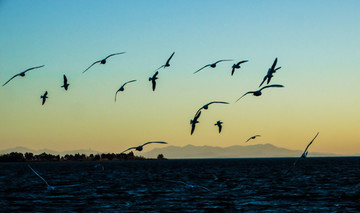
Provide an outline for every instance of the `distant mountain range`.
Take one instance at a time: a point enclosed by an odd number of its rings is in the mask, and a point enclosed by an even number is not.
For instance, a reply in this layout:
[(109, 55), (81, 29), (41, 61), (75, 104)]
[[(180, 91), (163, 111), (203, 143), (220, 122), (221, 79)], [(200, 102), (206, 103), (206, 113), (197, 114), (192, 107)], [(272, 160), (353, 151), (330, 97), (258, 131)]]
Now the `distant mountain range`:
[[(165, 158), (171, 159), (194, 158), (245, 158), (268, 157), (293, 157), (300, 156), (303, 151), (301, 150), (293, 150), (277, 147), (271, 144), (257, 144), (253, 145), (241, 146), (240, 145), (225, 147), (201, 146), (187, 145), (183, 147), (175, 146), (169, 146), (161, 148), (156, 148), (150, 151), (146, 152), (141, 152), (134, 151), (134, 154), (138, 156), (143, 156), (147, 158), (156, 158), (159, 154), (163, 154)], [(12, 152), (19, 152), (23, 153), (30, 152), (36, 154), (40, 154), (44, 152), (50, 154), (58, 154), (62, 156), (66, 154), (74, 154), (79, 153), (88, 155), (101, 153), (101, 152), (89, 149), (85, 149), (75, 150), (60, 152), (52, 150), (47, 149), (35, 150), (24, 147), (17, 147), (0, 151), (0, 154), (4, 154)], [(328, 156), (346, 156), (342, 155), (329, 153), (311, 152), (311, 149), (308, 155), (313, 157)]]

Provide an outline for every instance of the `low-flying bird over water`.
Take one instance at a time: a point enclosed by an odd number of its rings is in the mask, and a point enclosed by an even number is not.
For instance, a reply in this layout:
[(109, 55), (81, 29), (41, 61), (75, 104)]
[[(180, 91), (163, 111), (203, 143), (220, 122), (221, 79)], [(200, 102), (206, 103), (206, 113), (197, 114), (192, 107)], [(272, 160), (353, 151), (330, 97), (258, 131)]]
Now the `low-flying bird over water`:
[(310, 142), (305, 149), (301, 156), (294, 162), (292, 166), (287, 172), (288, 174), (291, 170), (292, 169), (293, 169), (299, 160), (303, 158), (304, 159), (307, 157), (308, 153), (308, 151), (307, 151), (309, 147), (313, 142), (316, 138), (318, 136), (319, 132), (315, 135), (315, 136)]
[(175, 50), (168, 59), (165, 64), (161, 66), (157, 69), (156, 70), (156, 71), (162, 68), (165, 68), (170, 66), (170, 63), (169, 63), (175, 53)]
[(209, 192), (211, 191), (207, 188), (203, 186), (197, 185), (193, 185), (186, 183), (182, 181), (166, 180), (168, 182), (180, 183), (185, 185), (185, 187), (191, 189), (196, 188), (200, 188), (205, 190)]
[(123, 153), (129, 150), (134, 149), (138, 151), (142, 151), (143, 150), (143, 146), (144, 146), (148, 144), (155, 143), (163, 144), (167, 144), (167, 142), (159, 141), (150, 141), (152, 142), (147, 142), (142, 145), (135, 147), (133, 147), (129, 148), (122, 152), (120, 153)]
[(256, 135), (251, 137), (245, 142), (247, 142), (256, 138), (256, 137), (260, 137), (262, 135)]
[(40, 96), (40, 97), (42, 100), (42, 105), (44, 105), (44, 102), (45, 104), (47, 97), (48, 99), (47, 95), (48, 93), (46, 90), (44, 94), (45, 95)]
[(238, 99), (237, 100), (236, 102), (240, 100), (240, 99), (246, 95), (251, 93), (255, 96), (261, 96), (262, 94), (261, 90), (262, 91), (264, 89), (274, 87), (284, 87), (283, 85), (273, 84), (275, 85), (271, 85), (265, 86), (260, 89), (256, 91), (250, 91), (246, 93)]
[(193, 120), (190, 120), (191, 128), (191, 135), (193, 134), (196, 126), (196, 123), (200, 123), (199, 122), (198, 120), (201, 114), (201, 111), (198, 111), (195, 115)]
[(115, 103), (116, 101), (117, 93), (120, 91), (124, 91), (124, 86), (129, 83), (137, 81), (135, 80), (131, 80), (125, 83), (116, 91), (115, 96)]
[(267, 80), (267, 84), (269, 84), (271, 80), (272, 76), (273, 78), (273, 73), (276, 73), (277, 70), (281, 68), (282, 67), (275, 68), (277, 63), (277, 57), (273, 63), (272, 67), (268, 69), (268, 71), (264, 78), (262, 82), (259, 86), (260, 87), (261, 87), (263, 83)]
[(67, 83), (68, 81), (66, 76), (64, 74), (63, 76), (63, 80), (64, 84), (60, 87), (62, 87), (66, 90), (68, 90), (68, 88), (70, 84)]
[(193, 73), (194, 74), (209, 66), (209, 67), (214, 68), (216, 67), (217, 63), (225, 61), (233, 61), (231, 60), (226, 59), (224, 60), (219, 60), (214, 63), (210, 64), (208, 64), (204, 66), (198, 70)]
[(149, 77), (149, 81), (153, 82), (152, 83), (152, 90), (155, 91), (156, 85), (156, 81), (158, 78), (157, 79), (158, 71), (151, 77)]
[(4, 86), (13, 79), (18, 76), (24, 77), (26, 72), (31, 71), (29, 70), (37, 69), (43, 67), (44, 67), (44, 65), (40, 65), (42, 66), (33, 67), (26, 70), (22, 72), (17, 74), (12, 77), (6, 82), (1, 86)]
[(28, 166), (40, 179), (44, 181), (47, 186), (47, 189), (50, 190), (55, 190), (55, 187), (48, 184), (48, 182), (41, 176), (29, 165)]
[(222, 123), (219, 119), (219, 121), (216, 121), (218, 122), (213, 125), (218, 126), (219, 132), (220, 135), (222, 128), (223, 121)]
[(233, 64), (232, 69), (231, 75), (233, 75), (235, 70), (236, 69), (240, 69), (240, 64), (247, 62), (248, 62), (248, 60), (245, 60), (241, 61), (235, 64)]
[(210, 102), (201, 107), (197, 112), (197, 113), (201, 111), (203, 109), (207, 110), (211, 104), (219, 103), (220, 104), (230, 104), (228, 102), (218, 101), (214, 101)]
[(116, 53), (108, 55), (106, 58), (99, 60), (90, 65), (87, 69), (82, 72), (84, 73), (88, 70), (94, 65), (98, 63), (102, 64), (106, 64), (106, 60), (111, 57), (117, 55), (126, 53), (124, 52), (119, 52), (121, 53)]

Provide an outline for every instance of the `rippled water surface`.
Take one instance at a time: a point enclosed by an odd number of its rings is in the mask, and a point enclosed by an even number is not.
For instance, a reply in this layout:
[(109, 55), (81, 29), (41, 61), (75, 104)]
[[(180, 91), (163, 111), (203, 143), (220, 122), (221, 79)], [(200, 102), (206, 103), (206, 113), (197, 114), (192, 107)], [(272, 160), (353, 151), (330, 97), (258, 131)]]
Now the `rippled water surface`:
[[(287, 212), (302, 211), (325, 212), (360, 212), (360, 158), (348, 158), (310, 158), (301, 160), (297, 166), (286, 176), (287, 171), (295, 159), (290, 158), (246, 159), (221, 159), (146, 161), (100, 162), (102, 166), (95, 166), (98, 162), (70, 162), (30, 163), (33, 169), (46, 179), (50, 185), (55, 186), (55, 190), (48, 190), (46, 184), (30, 170), (27, 163), (0, 163), (0, 212), (23, 211), (49, 212), (60, 211), (119, 212), (205, 212), (276, 211)], [(182, 181), (189, 184), (205, 187), (211, 191), (198, 187), (190, 187), (178, 181)]]

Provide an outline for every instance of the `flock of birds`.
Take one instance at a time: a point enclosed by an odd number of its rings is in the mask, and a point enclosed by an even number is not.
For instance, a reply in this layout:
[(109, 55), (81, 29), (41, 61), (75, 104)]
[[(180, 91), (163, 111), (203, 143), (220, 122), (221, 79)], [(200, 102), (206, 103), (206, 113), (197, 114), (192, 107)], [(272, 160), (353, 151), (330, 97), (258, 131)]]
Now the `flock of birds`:
[[(275, 84), (269, 85), (269, 84), (274, 76), (274, 73), (282, 67), (276, 67), (277, 63), (277, 58), (275, 58), (274, 62), (267, 72), (259, 86), (260, 89), (253, 91), (249, 91), (244, 94), (235, 101), (235, 103), (245, 96), (249, 94), (256, 96), (261, 96), (263, 90), (270, 88), (281, 88), (285, 86), (279, 84)], [(204, 105), (199, 109), (196, 112), (193, 119), (190, 120), (191, 129), (190, 133), (191, 135), (194, 133), (196, 125), (199, 123), (199, 119), (202, 112), (202, 110), (208, 110), (209, 106), (213, 104), (229, 104), (228, 102), (220, 101), (213, 101)], [(155, 73), (148, 79), (152, 85), (152, 90), (155, 91), (156, 87), (156, 80), (158, 80), (158, 75), (160, 70), (165, 68), (170, 67), (170, 62), (173, 57), (175, 53), (174, 51), (170, 56), (165, 63), (155, 70)], [(90, 68), (97, 64), (106, 64), (108, 59), (114, 56), (123, 54), (126, 52), (121, 52), (117, 53), (114, 53), (107, 56), (103, 59), (94, 62), (81, 73), (87, 72)], [(30, 68), (13, 76), (7, 81), (1, 86), (7, 85), (12, 80), (19, 76), (24, 77), (27, 72), (44, 67), (43, 65)], [(134, 149), (138, 151), (142, 151), (144, 146), (150, 144), (154, 143), (161, 144), (167, 144), (167, 142), (159, 141), (152, 141), (144, 143), (142, 146), (131, 147), (123, 151), (122, 154), (130, 150)], [(208, 64), (195, 71), (194, 74), (198, 73), (208, 67), (212, 68), (216, 68), (217, 64), (222, 62), (233, 61), (229, 59), (222, 59), (210, 64)], [(307, 150), (319, 133), (317, 133), (313, 140), (309, 143), (302, 155), (296, 160), (292, 166), (288, 171), (289, 172), (294, 168), (298, 161), (302, 158), (306, 158), (308, 152)], [(243, 60), (232, 65), (231, 74), (232, 76), (236, 69), (240, 69), (242, 64), (248, 62), (248, 60)], [(115, 93), (115, 103), (118, 92), (123, 92), (127, 84), (135, 82), (137, 80), (131, 80), (124, 83)], [(66, 75), (63, 75), (63, 85), (60, 86), (67, 91), (69, 87), (68, 79), (67, 79)], [(42, 105), (44, 105), (48, 96), (48, 91), (44, 91), (46, 92), (40, 96)], [(223, 122), (219, 119), (214, 125), (218, 127), (219, 134), (220, 132), (221, 134)], [(29, 166), (32, 171), (46, 183), (49, 188), (52, 187), (34, 170)], [(256, 135), (249, 138), (246, 142), (253, 140), (261, 135)], [(193, 186), (180, 181), (172, 181), (181, 183), (180, 182), (190, 187), (195, 187)], [(260, 87), (266, 82), (266, 86)]]

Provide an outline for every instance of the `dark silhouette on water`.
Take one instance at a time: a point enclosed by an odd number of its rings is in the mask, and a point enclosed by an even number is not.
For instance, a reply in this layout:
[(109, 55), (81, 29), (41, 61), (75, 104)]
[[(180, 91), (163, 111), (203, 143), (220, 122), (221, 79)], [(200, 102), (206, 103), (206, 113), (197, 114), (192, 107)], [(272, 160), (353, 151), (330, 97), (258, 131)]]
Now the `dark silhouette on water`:
[(156, 85), (156, 81), (158, 78), (157, 79), (158, 71), (151, 77), (149, 77), (149, 81), (153, 82), (152, 83), (152, 90), (155, 91)]
[(251, 137), (250, 137), (245, 143), (256, 138), (256, 137), (260, 137), (262, 135), (256, 135)]
[(68, 82), (66, 75), (65, 77), (65, 73), (63, 76), (63, 80), (64, 84), (60, 87), (62, 87), (66, 90), (68, 90), (68, 88), (70, 84), (66, 83)]
[(247, 62), (248, 62), (248, 60), (244, 60), (242, 61), (241, 61), (235, 64), (233, 64), (232, 69), (231, 75), (233, 76), (235, 69), (240, 69), (240, 67), (241, 69), (240, 64)]
[(256, 91), (250, 91), (246, 93), (238, 99), (237, 98), (236, 102), (240, 100), (240, 99), (246, 95), (251, 93), (255, 96), (261, 96), (262, 94), (261, 90), (262, 91), (264, 89), (274, 87), (284, 87), (283, 85), (273, 84), (275, 85), (271, 85), (265, 86), (260, 89)]
[(277, 63), (277, 57), (273, 63), (272, 67), (268, 69), (268, 71), (264, 78), (262, 82), (259, 86), (260, 87), (261, 87), (263, 83), (267, 80), (267, 84), (269, 84), (271, 80), (272, 76), (273, 78), (273, 73), (276, 73), (277, 70), (281, 68), (282, 67), (275, 68)]
[(194, 74), (209, 66), (212, 68), (215, 68), (217, 64), (217, 63), (225, 61), (231, 61), (233, 60), (229, 60), (225, 59), (226, 60), (221, 60), (214, 62), (216, 63), (208, 64), (206, 65), (201, 68), (193, 73)]
[(135, 80), (131, 80), (125, 83), (116, 91), (115, 96), (115, 103), (116, 101), (117, 93), (120, 91), (124, 91), (124, 86), (129, 83), (137, 81)]
[(219, 132), (220, 135), (222, 128), (223, 121), (222, 123), (219, 119), (219, 121), (216, 121), (218, 122), (213, 125), (218, 126)]
[(56, 187), (49, 185), (47, 181), (41, 176), (29, 165), (28, 166), (40, 179), (44, 181), (47, 186), (47, 189), (50, 190), (55, 190), (56, 188)]
[(37, 69), (43, 67), (44, 67), (44, 65), (40, 65), (42, 66), (33, 67), (26, 70), (22, 72), (15, 75), (2, 85), (3, 86), (4, 86), (13, 79), (18, 76), (24, 77), (26, 72), (31, 71), (29, 70)]
[(168, 59), (165, 64), (161, 66), (157, 69), (154, 71), (160, 70), (158, 69), (169, 67), (170, 65), (170, 63), (169, 63), (175, 53), (175, 50)]
[(193, 185), (186, 183), (182, 181), (166, 180), (167, 182), (180, 183), (185, 185), (185, 187), (190, 189), (199, 188), (203, 189), (209, 192), (211, 191), (207, 188), (203, 186), (197, 185)]
[(122, 152), (120, 153), (123, 153), (129, 150), (134, 149), (138, 151), (142, 151), (143, 150), (143, 146), (153, 143), (166, 144), (167, 144), (167, 142), (159, 141), (150, 141), (152, 142), (147, 142), (142, 145), (135, 147), (133, 147), (129, 148)]
[(44, 93), (45, 94), (39, 97), (42, 98), (42, 105), (44, 105), (44, 103), (45, 103), (47, 98), (49, 98), (47, 96), (48, 92), (47, 91)]
[(200, 123), (199, 122), (198, 120), (201, 114), (201, 111), (198, 111), (195, 115), (193, 120), (190, 120), (191, 128), (191, 135), (192, 135), (195, 129), (196, 125), (196, 123)]
[(230, 104), (228, 102), (218, 101), (214, 101), (210, 102), (201, 107), (196, 113), (196, 114), (202, 110), (203, 109), (207, 110), (211, 104), (219, 103), (220, 104)]
[(303, 158), (304, 159), (307, 157), (308, 153), (308, 151), (307, 151), (309, 147), (313, 142), (316, 138), (318, 136), (319, 132), (316, 134), (316, 135), (307, 146), (302, 154), (293, 164), (287, 172), (286, 174), (288, 174), (296, 165), (299, 160)]
[(119, 52), (121, 53), (116, 53), (108, 55), (106, 58), (99, 60), (90, 65), (87, 69), (82, 72), (84, 73), (88, 70), (94, 65), (98, 63), (102, 64), (106, 64), (106, 60), (111, 57), (117, 55), (126, 53), (124, 52)]

